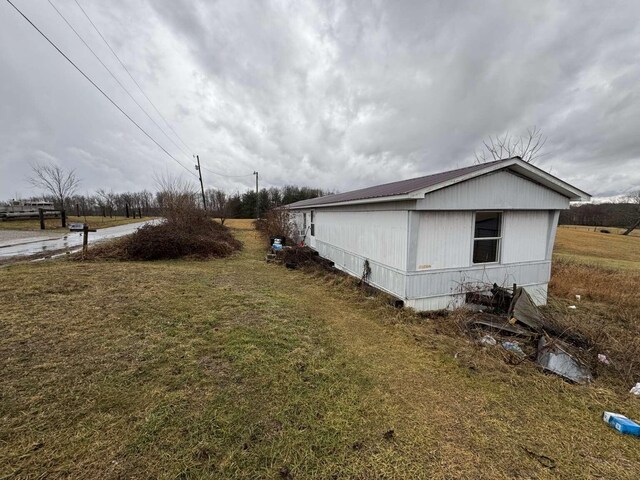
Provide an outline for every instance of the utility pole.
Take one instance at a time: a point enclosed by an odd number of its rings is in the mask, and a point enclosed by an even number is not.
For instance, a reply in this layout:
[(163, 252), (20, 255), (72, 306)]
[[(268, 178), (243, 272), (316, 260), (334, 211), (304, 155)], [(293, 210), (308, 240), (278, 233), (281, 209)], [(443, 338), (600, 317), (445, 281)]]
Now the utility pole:
[(260, 219), (259, 218), (260, 207), (259, 188), (259, 175), (258, 171), (254, 171), (253, 174), (255, 175), (256, 179), (256, 220)]
[(203, 183), (200, 164), (199, 155), (195, 155), (195, 156), (197, 160), (197, 164), (195, 167), (198, 172), (199, 176), (199, 180), (201, 185), (201, 190), (204, 210), (208, 209), (207, 208), (206, 205), (206, 198)]

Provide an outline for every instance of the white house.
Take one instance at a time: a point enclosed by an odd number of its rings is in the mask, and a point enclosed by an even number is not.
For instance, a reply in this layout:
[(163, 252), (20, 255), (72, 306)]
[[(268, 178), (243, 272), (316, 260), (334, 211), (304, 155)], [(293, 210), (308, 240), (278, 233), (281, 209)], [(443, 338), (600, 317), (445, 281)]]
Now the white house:
[(405, 305), (420, 310), (452, 308), (464, 304), (467, 286), (495, 283), (506, 286), (516, 283), (526, 289), (537, 304), (546, 304), (554, 240), (560, 210), (569, 208), (569, 201), (589, 201), (591, 195), (516, 157), (435, 174), (288, 204), (303, 242), (334, 263), (336, 267), (354, 276), (361, 277), (367, 260), (370, 267), (369, 283), (404, 301)]

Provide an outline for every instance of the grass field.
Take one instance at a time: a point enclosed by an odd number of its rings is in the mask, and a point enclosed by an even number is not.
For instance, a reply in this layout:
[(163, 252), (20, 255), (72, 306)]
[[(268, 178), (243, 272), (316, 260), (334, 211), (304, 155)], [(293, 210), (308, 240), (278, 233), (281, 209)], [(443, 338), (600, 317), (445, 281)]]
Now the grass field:
[[(464, 479), (636, 478), (640, 468), (639, 440), (619, 435), (601, 421), (602, 410), (611, 409), (640, 419), (640, 402), (616, 385), (597, 381), (593, 386), (577, 386), (541, 373), (528, 364), (512, 366), (451, 331), (448, 320), (427, 320), (367, 298), (344, 277), (290, 270), (263, 262), (263, 244), (247, 221), (227, 221), (246, 247), (231, 258), (201, 262), (52, 262), (13, 266), (0, 270), (0, 371), (0, 478), (297, 478), (395, 478)], [(583, 303), (598, 308), (598, 296)], [(569, 298), (574, 292), (558, 291), (559, 298)], [(542, 456), (553, 458), (555, 469)], [(570, 269), (581, 265), (561, 263)]]
[[(576, 230), (600, 233), (604, 230), (606, 230), (612, 235), (618, 235), (623, 233), (627, 228), (613, 227), (590, 226), (584, 225), (563, 225), (559, 228), (568, 229), (572, 229)], [(635, 237), (640, 237), (640, 228), (632, 231), (629, 235)]]
[[(76, 222), (81, 223), (88, 223), (93, 228), (105, 228), (148, 220), (155, 217), (135, 218), (117, 217), (87, 216), (85, 217), (67, 216), (67, 224)], [(9, 220), (0, 222), (0, 229), (7, 230), (40, 230), (40, 224), (38, 219), (33, 219), (29, 220)], [(55, 231), (57, 230), (64, 231), (69, 228), (61, 228), (61, 219), (45, 219), (45, 226), (47, 231), (51, 230)]]
[(610, 269), (640, 270), (640, 236), (625, 236), (614, 234), (606, 234), (595, 232), (590, 228), (576, 228), (572, 226), (562, 226), (558, 228), (554, 253), (555, 257), (569, 262), (602, 267)]

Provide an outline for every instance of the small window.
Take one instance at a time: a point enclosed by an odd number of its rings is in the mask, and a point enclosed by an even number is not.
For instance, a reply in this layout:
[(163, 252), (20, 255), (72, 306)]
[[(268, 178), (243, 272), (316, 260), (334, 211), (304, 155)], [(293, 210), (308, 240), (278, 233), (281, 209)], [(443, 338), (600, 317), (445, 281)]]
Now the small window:
[(306, 212), (304, 213), (303, 214), (303, 226), (302, 230), (305, 234), (306, 233), (307, 227), (307, 216)]
[(310, 214), (310, 234), (311, 236), (315, 236), (315, 232), (314, 215), (314, 211), (311, 211)]
[(473, 264), (499, 262), (499, 257), (501, 234), (502, 214), (499, 212), (477, 212), (475, 216), (474, 241), (473, 250)]

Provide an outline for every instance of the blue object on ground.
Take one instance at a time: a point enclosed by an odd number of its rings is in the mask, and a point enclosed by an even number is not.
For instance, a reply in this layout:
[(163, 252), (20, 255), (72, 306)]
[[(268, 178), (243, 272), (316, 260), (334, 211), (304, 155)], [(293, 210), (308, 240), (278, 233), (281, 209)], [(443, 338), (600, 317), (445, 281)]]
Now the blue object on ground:
[(613, 428), (621, 433), (640, 437), (640, 425), (623, 415), (605, 411), (603, 415), (603, 420), (607, 423)]

